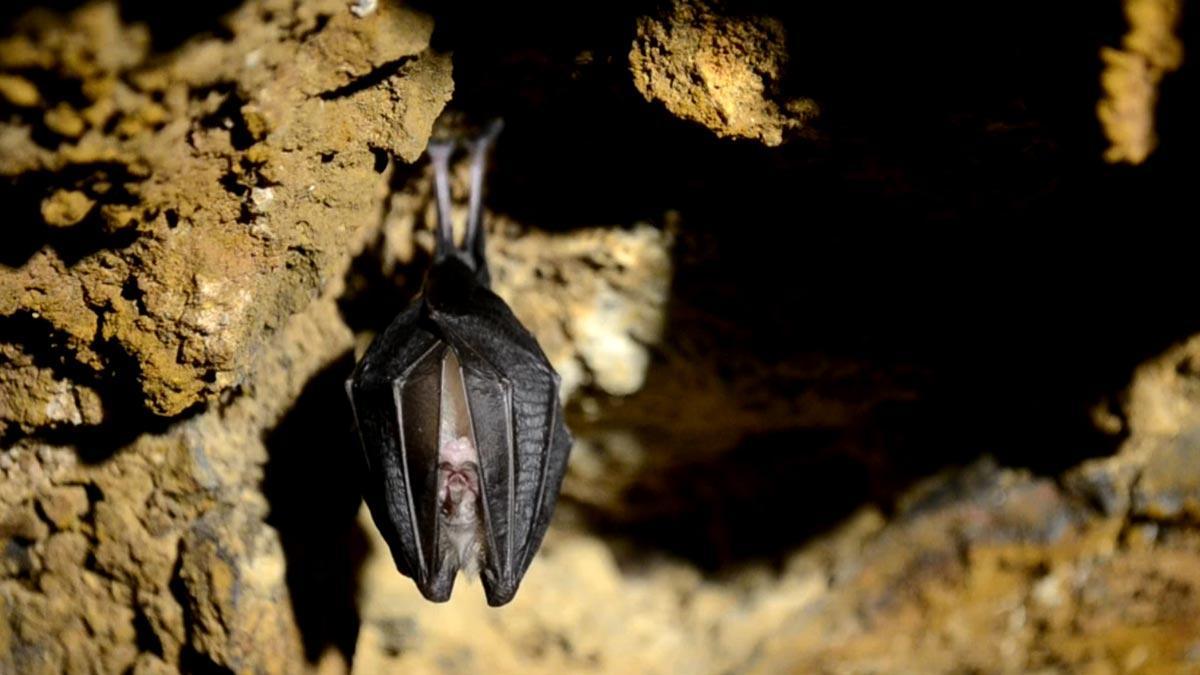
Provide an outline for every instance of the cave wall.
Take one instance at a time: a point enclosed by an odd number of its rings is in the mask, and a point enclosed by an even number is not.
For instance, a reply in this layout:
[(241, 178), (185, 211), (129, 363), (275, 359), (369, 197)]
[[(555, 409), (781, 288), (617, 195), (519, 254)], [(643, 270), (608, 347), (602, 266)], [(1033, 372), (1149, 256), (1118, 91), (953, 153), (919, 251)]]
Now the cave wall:
[[(1176, 3), (1148, 0), (1088, 9), (1018, 3), (1004, 11), (947, 4), (859, 9), (751, 1), (508, 5), (255, 0), (219, 3), (168, 17), (142, 1), (5, 7), (0, 53), (0, 191), (6, 211), (0, 267), (0, 672), (1182, 672), (1200, 666), (1200, 387), (1200, 323), (1191, 310), (1191, 238), (1175, 229), (1192, 211), (1187, 167), (1196, 143), (1184, 90), (1195, 78), (1180, 49), (1189, 19)], [(415, 294), (432, 249), (430, 175), (421, 156), (429, 137), (498, 115), (507, 120), (489, 181), (489, 251), (497, 290), (538, 337), (559, 373), (576, 443), (555, 522), (514, 603), (487, 609), (478, 585), (462, 584), (450, 603), (429, 605), (396, 569), (358, 500), (361, 465), (341, 384), (364, 347)], [(455, 200), (465, 202), (466, 167), (455, 166)]]

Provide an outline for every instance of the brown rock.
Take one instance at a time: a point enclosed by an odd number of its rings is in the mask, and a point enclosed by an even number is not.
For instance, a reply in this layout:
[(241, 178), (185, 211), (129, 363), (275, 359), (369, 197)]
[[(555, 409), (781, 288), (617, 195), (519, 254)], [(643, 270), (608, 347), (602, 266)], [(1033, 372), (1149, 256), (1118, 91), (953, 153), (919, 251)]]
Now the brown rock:
[(58, 376), (53, 370), (36, 365), (30, 355), (16, 345), (0, 343), (0, 357), (7, 361), (0, 371), (0, 427), (11, 425), (27, 433), (39, 428), (52, 428), (66, 426), (93, 425), (99, 423), (103, 416), (99, 396), (92, 388)]
[[(376, 219), (386, 179), (374, 171), (373, 147), (415, 160), (450, 90), (449, 60), (426, 51), (432, 23), (419, 13), (391, 6), (359, 21), (335, 1), (305, 6), (288, 28), (299, 34), (315, 25), (314, 12), (324, 5), (328, 22), (308, 39), (280, 39), (262, 31), (257, 12), (236, 13), (231, 24), (236, 40), (196, 42), (167, 62), (147, 65), (144, 29), (122, 26), (112, 4), (95, 4), (65, 19), (41, 13), (30, 32), (44, 37), (46, 58), (67, 76), (79, 78), (119, 121), (116, 136), (96, 136), (50, 153), (32, 143), (5, 155), (11, 178), (30, 170), (52, 171), (69, 166), (104, 166), (87, 181), (109, 232), (136, 233), (135, 243), (119, 250), (102, 249), (67, 267), (52, 249), (43, 249), (18, 268), (0, 270), (0, 318), (32, 310), (70, 337), (67, 347), (94, 371), (137, 366), (125, 374), (139, 382), (151, 412), (169, 417), (225, 391), (247, 373), (248, 359), (267, 333), (318, 294), (331, 269), (347, 259), (346, 242)], [(47, 221), (67, 225), (86, 209), (72, 188), (46, 202)], [(86, 124), (76, 112), (60, 105), (47, 113), (47, 124), (64, 136), (79, 137)], [(372, 87), (347, 86), (376, 68), (407, 58), (412, 62)], [(259, 212), (250, 194), (266, 180), (275, 197), (268, 212)], [(172, 94), (160, 100), (127, 84), (134, 69), (140, 81)], [(114, 364), (115, 353), (96, 354), (90, 347), (99, 339), (131, 358)], [(140, 295), (135, 299), (122, 296), (123, 284), (136, 277)], [(321, 164), (320, 155), (333, 151), (344, 161)], [(5, 42), (0, 49), (20, 50), (25, 42)], [(107, 194), (130, 194), (107, 204)], [(99, 316), (104, 316), (102, 335), (95, 334)], [(103, 54), (98, 61), (82, 58), (85, 53)]]
[(612, 549), (591, 537), (557, 531), (530, 570), (521, 593), (498, 622), (470, 587), (461, 588), (445, 605), (429, 606), (407, 580), (395, 574), (383, 544), (376, 541), (363, 578), (363, 621), (355, 664), (356, 672), (420, 671), (485, 662), (495, 671), (536, 673), (583, 669), (593, 672), (846, 672), (1030, 672), (1064, 663), (1111, 673), (1136, 662), (1151, 671), (1171, 672), (1186, 663), (1196, 637), (1188, 628), (1197, 609), (1197, 540), (1183, 539), (1150, 552), (1115, 551), (1113, 523), (1089, 518), (1049, 482), (984, 463), (933, 479), (910, 493), (897, 519), (887, 523), (873, 508), (860, 511), (835, 531), (795, 551), (778, 572), (750, 566), (713, 580), (681, 561), (657, 558), (626, 560), (637, 572), (621, 572)]
[[(48, 201), (49, 207), (69, 206), (72, 190), (94, 198), (108, 234), (130, 237), (67, 262), (49, 245), (15, 267), (0, 267), (0, 320), (32, 327), (28, 343), (0, 343), (0, 426), (36, 437), (56, 429), (102, 425), (101, 410), (138, 404), (125, 385), (141, 388), (148, 410), (167, 416), (225, 394), (223, 405), (138, 439), (132, 429), (105, 426), (83, 446), (87, 463), (72, 448), (47, 446), (28, 437), (0, 451), (0, 605), (0, 672), (174, 672), (190, 663), (213, 662), (241, 672), (303, 672), (309, 663), (292, 611), (278, 534), (264, 523), (268, 508), (258, 489), (268, 455), (264, 437), (314, 374), (350, 350), (353, 336), (340, 321), (335, 301), (351, 257), (377, 226), (389, 176), (376, 173), (372, 147), (413, 160), (421, 153), (433, 121), (450, 94), (449, 59), (426, 51), (433, 23), (425, 16), (391, 5), (361, 21), (335, 1), (285, 5), (255, 1), (229, 19), (234, 40), (197, 39), (169, 58), (148, 63), (146, 29), (122, 25), (114, 3), (95, 3), (64, 17), (41, 12), (26, 20), (23, 37), (0, 41), (0, 65), (33, 64), (78, 80), (94, 103), (83, 112), (87, 120), (113, 120), (113, 135), (90, 132), (52, 152), (19, 138), (0, 157), (4, 178), (66, 170), (82, 176)], [(404, 60), (407, 66), (356, 86), (379, 66)], [(62, 363), (40, 361), (47, 340), (53, 340)], [(111, 392), (116, 381), (118, 394), (102, 406), (96, 391)], [(96, 390), (64, 376), (107, 384)], [(337, 153), (337, 164), (322, 164), (324, 152)], [(275, 13), (273, 28), (262, 30), (266, 13)], [(119, 447), (100, 447), (129, 433)]]
[[(52, 577), (67, 577), (76, 573), (86, 560), (89, 548), (89, 543), (83, 535), (77, 532), (62, 532), (52, 536), (47, 540), (45, 550), (45, 567)], [(51, 593), (48, 587), (42, 589)]]
[(1125, 514), (1131, 511), (1138, 515), (1155, 519), (1195, 519), (1200, 511), (1200, 465), (1196, 460), (1196, 431), (1200, 426), (1200, 390), (1197, 365), (1200, 361), (1200, 337), (1193, 337), (1138, 367), (1130, 383), (1123, 412), (1129, 435), (1116, 456), (1086, 462), (1068, 474), (1067, 481), (1076, 491), (1101, 505), (1111, 514)]
[(1105, 94), (1097, 106), (1097, 114), (1110, 144), (1103, 156), (1108, 162), (1143, 163), (1158, 144), (1154, 120), (1160, 82), (1165, 75), (1179, 68), (1183, 60), (1183, 45), (1175, 31), (1182, 14), (1181, 3), (1177, 0), (1126, 0), (1123, 7), (1130, 26), (1120, 49), (1104, 47), (1099, 54), (1105, 66), (1100, 80)]
[(170, 675), (180, 671), (175, 667), (170, 665), (162, 659), (155, 655), (144, 652), (139, 654), (132, 671), (132, 675)]
[(39, 496), (38, 504), (42, 514), (59, 530), (68, 529), (82, 516), (88, 511), (89, 501), (85, 489), (80, 486), (61, 486), (51, 488)]
[(77, 190), (59, 190), (42, 202), (42, 215), (47, 224), (57, 227), (67, 227), (76, 224), (86, 216), (96, 203), (84, 193)]
[(12, 105), (24, 107), (33, 107), (39, 105), (41, 101), (40, 93), (34, 85), (26, 79), (16, 75), (0, 74), (0, 95), (9, 101)]
[(769, 146), (782, 144), (785, 134), (804, 129), (819, 112), (816, 103), (806, 98), (779, 100), (777, 90), (787, 62), (784, 27), (771, 17), (743, 17), (727, 15), (706, 0), (673, 0), (670, 11), (658, 17), (641, 17), (637, 24), (637, 35), (629, 55), (634, 84), (647, 100), (662, 102), (674, 115), (703, 124), (722, 137), (750, 138)]
[(85, 120), (78, 112), (65, 103), (61, 103), (46, 111), (44, 115), (44, 122), (49, 129), (62, 136), (70, 138), (77, 138), (82, 135), (86, 128)]
[(8, 510), (0, 521), (0, 539), (8, 540), (17, 539), (29, 542), (37, 541), (46, 537), (49, 531), (44, 522), (37, 516), (32, 504), (24, 504), (21, 508)]
[[(544, 233), (496, 213), (489, 251), (498, 290), (537, 335), (564, 377), (578, 443), (553, 529), (514, 603), (498, 611), (484, 606), (478, 584), (462, 582), (450, 603), (431, 606), (400, 574), (368, 519), (356, 525), (336, 514), (357, 486), (340, 384), (357, 337), (347, 323), (363, 272), (412, 287), (430, 247), (428, 181), (419, 174), (386, 202), (394, 175), (376, 173), (374, 148), (412, 162), (451, 89), (449, 59), (429, 51), (431, 19), (390, 2), (355, 17), (345, 2), (252, 0), (225, 18), (224, 39), (201, 36), (150, 60), (147, 28), (122, 24), (115, 3), (94, 3), (66, 16), (39, 13), (0, 43), (0, 68), (40, 70), (82, 82), (84, 134), (53, 150), (36, 145), (22, 117), (0, 130), (0, 175), (52, 183), (28, 205), (74, 190), (95, 199), (102, 228), (61, 249), (62, 231), (17, 266), (0, 269), (0, 318), (9, 329), (0, 347), (0, 435), (17, 440), (0, 450), (0, 673), (13, 672), (495, 672), (1187, 672), (1200, 655), (1194, 628), (1200, 590), (1194, 429), (1200, 428), (1199, 343), (1183, 344), (1140, 368), (1111, 430), (1130, 434), (1118, 454), (1071, 472), (1068, 495), (1054, 478), (982, 463), (929, 478), (906, 491), (891, 514), (867, 503), (819, 537), (794, 532), (790, 509), (756, 515), (793, 538), (770, 564), (753, 559), (713, 571), (618, 526), (647, 518), (713, 520), (705, 546), (721, 547), (724, 480), (754, 435), (850, 429), (877, 410), (913, 399), (915, 374), (829, 354), (760, 354), (737, 344), (758, 327), (730, 329), (672, 284), (697, 273), (672, 245), (677, 232), (639, 224)], [(634, 56), (654, 97), (724, 134), (773, 142), (804, 126), (772, 89), (784, 67), (780, 25), (767, 18), (728, 17), (706, 5), (679, 2), (665, 18), (643, 24)], [(861, 442), (828, 449), (858, 469), (876, 458), (849, 455)], [(162, 421), (118, 414), (141, 399)], [(369, 300), (359, 311), (381, 325), (392, 318)], [(788, 456), (809, 450), (782, 441), (771, 449)], [(665, 73), (685, 78), (678, 89), (654, 78)], [(593, 518), (615, 525), (599, 536)]]
[(1133, 512), (1138, 515), (1158, 520), (1174, 520), (1186, 517), (1194, 522), (1200, 522), (1200, 429), (1190, 429), (1170, 440), (1157, 445), (1148, 456), (1146, 464), (1133, 488)]

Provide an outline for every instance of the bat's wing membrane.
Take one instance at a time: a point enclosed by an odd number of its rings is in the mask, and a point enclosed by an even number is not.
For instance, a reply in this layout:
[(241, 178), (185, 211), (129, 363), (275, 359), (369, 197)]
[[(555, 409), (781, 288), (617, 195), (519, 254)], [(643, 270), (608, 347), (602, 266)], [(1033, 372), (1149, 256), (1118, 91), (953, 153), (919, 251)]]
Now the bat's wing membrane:
[[(500, 606), (512, 599), (547, 529), (564, 474), (571, 443), (558, 402), (558, 378), (534, 338), (520, 324), (507, 306), (489, 290), (477, 288), (464, 303), (460, 297), (451, 311), (418, 303), (403, 314), (374, 342), (347, 383), (371, 476), (365, 494), (374, 519), (389, 546), (399, 571), (413, 578), (427, 599), (441, 601), (449, 598), (457, 571), (439, 548), (437, 487), (440, 438), (439, 425), (446, 419), (443, 369), (457, 362), (470, 432), (478, 454), (485, 557), (481, 574), (489, 604)], [(456, 359), (445, 358), (451, 349)]]
[(370, 348), (346, 384), (362, 442), (369, 478), (366, 482), (365, 496), (377, 525), (388, 543), (399, 571), (415, 579), (425, 591), (436, 541), (436, 475), (441, 355), (445, 349), (444, 344), (423, 322), (417, 305), (399, 316)]

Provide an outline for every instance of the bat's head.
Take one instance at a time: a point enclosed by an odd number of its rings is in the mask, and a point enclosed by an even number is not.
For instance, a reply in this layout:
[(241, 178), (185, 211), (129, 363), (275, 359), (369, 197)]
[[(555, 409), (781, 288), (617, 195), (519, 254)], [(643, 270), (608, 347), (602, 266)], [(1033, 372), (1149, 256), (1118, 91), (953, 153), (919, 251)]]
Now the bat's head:
[(442, 559), (442, 566), (455, 568), (469, 578), (477, 573), (484, 556), (484, 540), (479, 498), (480, 488), (478, 477), (478, 456), (473, 444), (465, 436), (444, 443), (439, 452), (437, 502), (438, 554)]

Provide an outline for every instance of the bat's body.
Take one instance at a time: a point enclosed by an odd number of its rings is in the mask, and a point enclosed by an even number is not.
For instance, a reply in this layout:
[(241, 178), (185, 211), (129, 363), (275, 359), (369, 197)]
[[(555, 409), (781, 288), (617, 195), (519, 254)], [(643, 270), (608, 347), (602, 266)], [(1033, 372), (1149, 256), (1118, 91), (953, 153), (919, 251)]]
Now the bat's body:
[(483, 243), (481, 192), (484, 156), (499, 126), (471, 144), (472, 188), (464, 247), (455, 246), (450, 221), (448, 162), (452, 144), (431, 144), (429, 151), (434, 164), (440, 222), (436, 254), (419, 297), (371, 345), (347, 383), (366, 457), (369, 480), (364, 492), (374, 520), (389, 545), (398, 570), (413, 578), (425, 597), (436, 602), (449, 599), (457, 572), (480, 573), (489, 604), (496, 606), (510, 602), (545, 533), (559, 492), (571, 444), (558, 399), (558, 377), (532, 335), (522, 326), (505, 303), (490, 290)]

